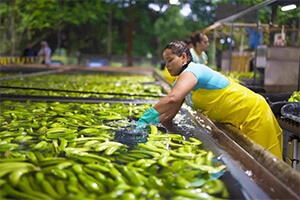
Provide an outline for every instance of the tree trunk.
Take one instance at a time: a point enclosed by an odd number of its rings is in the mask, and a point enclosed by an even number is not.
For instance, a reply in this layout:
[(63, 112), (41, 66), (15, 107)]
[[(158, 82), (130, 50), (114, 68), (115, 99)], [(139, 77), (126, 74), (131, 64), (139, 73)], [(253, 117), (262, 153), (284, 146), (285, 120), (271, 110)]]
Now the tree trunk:
[(157, 36), (157, 42), (158, 46), (157, 50), (156, 54), (157, 52), (157, 58), (161, 60), (162, 58), (162, 45), (160, 40)]
[(15, 0), (12, 0), (11, 3), (12, 3), (11, 18), (11, 25), (10, 29), (11, 35), (11, 46), (12, 44), (11, 48), (12, 46), (11, 51), (11, 56), (14, 56), (15, 54), (15, 24), (14, 26), (15, 22), (14, 24), (15, 20)]
[(61, 47), (61, 5), (62, 7), (61, 3), (62, 4), (61, 0), (58, 0), (58, 4), (60, 17), (58, 21), (58, 25), (57, 38), (57, 49), (60, 49)]
[(127, 40), (127, 66), (132, 66), (132, 59), (133, 39), (133, 11), (132, 0), (129, 1), (128, 18), (128, 22), (127, 29), (128, 27)]
[(111, 45), (112, 33), (111, 35), (112, 29), (112, 1), (110, 0), (109, 7), (108, 25), (107, 34), (107, 55), (110, 61), (111, 57), (111, 49), (112, 51)]
[[(0, 32), (0, 41), (4, 41), (2, 37), (2, 33), (3, 33), (1, 29)], [(0, 14), (0, 27), (2, 27), (2, 17)], [(0, 57), (2, 54), (2, 48), (3, 44), (1, 45), (0, 46)], [(4, 25), (3, 24), (3, 26), (4, 26)]]

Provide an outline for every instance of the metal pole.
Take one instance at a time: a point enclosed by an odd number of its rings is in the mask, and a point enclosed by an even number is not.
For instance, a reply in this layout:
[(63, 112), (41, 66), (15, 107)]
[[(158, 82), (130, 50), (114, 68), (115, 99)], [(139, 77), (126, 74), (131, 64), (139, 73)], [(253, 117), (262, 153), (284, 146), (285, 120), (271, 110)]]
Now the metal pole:
[(132, 57), (133, 45), (133, 7), (132, 0), (129, 0), (129, 6), (127, 16), (128, 16), (127, 29), (127, 66), (132, 67), (133, 65)]
[(232, 21), (231, 28), (231, 33), (230, 40), (231, 38), (230, 43), (230, 45), (229, 43), (230, 47), (229, 49), (230, 53), (230, 59), (229, 68), (229, 72), (231, 72), (232, 68), (232, 50), (233, 36), (234, 23)]
[(300, 50), (299, 52), (299, 65), (298, 78), (298, 91), (300, 91)]
[(213, 36), (213, 40), (212, 55), (212, 66), (216, 66), (216, 38), (217, 36), (216, 29), (214, 29)]
[(258, 38), (259, 26), (259, 9), (257, 9), (257, 19), (256, 24), (255, 43), (255, 61), (253, 67), (254, 75), (253, 80), (253, 84), (256, 85), (256, 75), (257, 59), (257, 47), (259, 40), (258, 42), (259, 36)]

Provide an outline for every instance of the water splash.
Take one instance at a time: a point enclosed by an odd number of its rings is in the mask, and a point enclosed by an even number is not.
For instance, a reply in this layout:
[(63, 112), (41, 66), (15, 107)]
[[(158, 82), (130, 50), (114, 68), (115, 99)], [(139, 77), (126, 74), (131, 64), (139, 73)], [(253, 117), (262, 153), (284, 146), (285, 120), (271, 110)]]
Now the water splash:
[(136, 145), (139, 143), (146, 143), (147, 141), (147, 137), (150, 133), (150, 128), (148, 125), (141, 128), (137, 129), (137, 122), (133, 121), (128, 126), (120, 128), (120, 129), (115, 132), (115, 140), (122, 143), (127, 145), (131, 147)]

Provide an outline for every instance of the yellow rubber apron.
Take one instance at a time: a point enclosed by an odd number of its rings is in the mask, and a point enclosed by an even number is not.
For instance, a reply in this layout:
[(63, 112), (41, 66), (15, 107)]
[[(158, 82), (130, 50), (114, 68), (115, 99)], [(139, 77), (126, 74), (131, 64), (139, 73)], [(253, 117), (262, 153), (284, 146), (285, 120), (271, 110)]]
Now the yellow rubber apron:
[(259, 144), (279, 158), (282, 159), (282, 131), (271, 109), (263, 97), (240, 85), (232, 80), (231, 79), (228, 86), (219, 90), (215, 90), (199, 89), (192, 92), (193, 109), (199, 109), (212, 120), (224, 123), (229, 123), (233, 125), (255, 142)]

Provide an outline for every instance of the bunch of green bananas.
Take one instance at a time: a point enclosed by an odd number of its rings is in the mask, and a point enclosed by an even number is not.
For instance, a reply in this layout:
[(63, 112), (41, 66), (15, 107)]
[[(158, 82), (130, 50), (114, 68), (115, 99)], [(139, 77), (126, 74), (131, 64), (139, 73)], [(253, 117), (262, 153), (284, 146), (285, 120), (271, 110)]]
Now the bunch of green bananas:
[[(74, 91), (108, 93), (123, 93), (141, 95), (162, 95), (163, 93), (161, 86), (153, 84), (148, 84), (153, 82), (156, 80), (152, 77), (139, 75), (125, 76), (119, 75), (109, 76), (105, 75), (87, 74), (82, 75), (74, 74), (56, 74), (54, 75), (50, 75), (36, 76), (28, 78), (22, 78), (10, 80), (3, 80), (0, 84), (4, 86), (20, 86), (30, 88), (36, 88), (37, 84), (41, 89), (57, 89)], [(8, 94), (33, 95), (56, 96), (87, 97), (116, 98), (129, 98), (133, 99), (134, 97), (130, 96), (120, 95), (98, 94), (94, 93), (78, 93), (41, 90), (26, 90), (6, 88), (2, 88), (1, 92)], [(150, 97), (140, 97), (146, 99)]]
[(26, 199), (204, 199), (228, 198), (229, 194), (224, 183), (215, 177), (222, 174), (226, 167), (220, 163), (213, 162), (214, 156), (212, 152), (208, 152), (201, 149), (202, 142), (193, 137), (187, 138), (178, 134), (164, 134), (151, 124), (147, 143), (141, 143), (134, 147), (130, 147), (114, 140), (114, 134), (117, 128), (128, 125), (127, 117), (133, 116), (138, 117), (151, 105), (142, 105), (104, 104), (48, 103), (16, 102), (6, 101), (1, 103), (1, 110), (0, 121), (1, 125), (0, 140), (0, 176), (1, 198)]
[(288, 102), (300, 102), (300, 91), (294, 91), (288, 100)]

